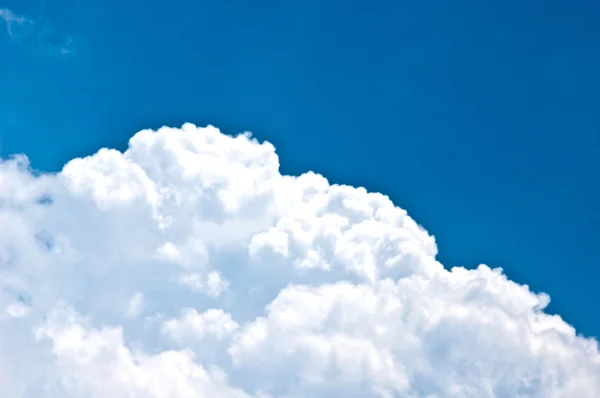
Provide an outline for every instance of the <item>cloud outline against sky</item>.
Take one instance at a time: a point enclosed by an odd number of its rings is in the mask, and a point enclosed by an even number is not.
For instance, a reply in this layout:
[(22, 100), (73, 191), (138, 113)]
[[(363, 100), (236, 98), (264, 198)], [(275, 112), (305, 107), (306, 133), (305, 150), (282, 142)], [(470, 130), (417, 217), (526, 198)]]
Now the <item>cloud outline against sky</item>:
[(0, 162), (0, 395), (14, 397), (100, 398), (237, 397), (446, 397), (547, 398), (600, 396), (600, 355), (596, 340), (581, 336), (558, 316), (544, 313), (550, 297), (508, 279), (501, 270), (482, 265), (475, 269), (446, 269), (437, 260), (436, 239), (386, 196), (346, 185), (330, 184), (325, 177), (310, 171), (297, 177), (279, 174), (279, 158), (272, 144), (258, 141), (249, 134), (225, 135), (214, 127), (185, 126), (140, 131), (131, 138), (126, 152), (103, 148), (91, 156), (70, 160), (58, 174), (33, 173), (24, 155)]

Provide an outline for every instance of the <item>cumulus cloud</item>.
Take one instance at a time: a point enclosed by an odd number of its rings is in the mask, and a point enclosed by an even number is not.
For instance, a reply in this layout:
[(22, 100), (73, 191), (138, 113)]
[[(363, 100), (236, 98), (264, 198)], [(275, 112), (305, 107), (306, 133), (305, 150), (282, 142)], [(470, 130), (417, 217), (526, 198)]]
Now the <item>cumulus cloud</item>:
[(384, 195), (348, 186), (331, 184), (323, 176), (310, 172), (297, 176), (281, 175), (275, 147), (244, 134), (232, 138), (213, 127), (201, 128), (188, 124), (176, 129), (145, 130), (133, 135), (125, 152), (103, 149), (88, 157), (70, 160), (58, 174), (33, 173), (24, 155), (0, 162), (0, 396), (76, 398), (267, 397), (527, 397), (552, 398), (600, 396), (600, 355), (596, 340), (580, 336), (559, 317), (543, 312), (550, 299), (506, 278), (501, 270), (482, 265), (475, 269), (445, 269), (437, 260), (436, 240)]

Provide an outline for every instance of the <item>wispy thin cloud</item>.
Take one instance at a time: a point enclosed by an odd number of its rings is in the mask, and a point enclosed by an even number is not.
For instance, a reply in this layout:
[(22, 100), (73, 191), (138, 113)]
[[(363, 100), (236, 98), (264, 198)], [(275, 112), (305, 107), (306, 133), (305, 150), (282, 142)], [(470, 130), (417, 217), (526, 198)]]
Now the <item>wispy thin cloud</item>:
[[(49, 21), (41, 19), (35, 19), (25, 16), (16, 14), (8, 8), (0, 9), (0, 23), (2, 19), (6, 23), (8, 36), (13, 40), (25, 45), (30, 46), (37, 47), (37, 50), (65, 55), (75, 55), (75, 39), (70, 35), (56, 31)], [(15, 26), (19, 26), (23, 29), (15, 29)], [(43, 2), (40, 11), (43, 9)]]
[(12, 28), (13, 24), (22, 25), (35, 23), (31, 19), (21, 16), (15, 14), (9, 9), (0, 9), (0, 19), (4, 20), (7, 26), (7, 31), (9, 36), (14, 37), (13, 29)]

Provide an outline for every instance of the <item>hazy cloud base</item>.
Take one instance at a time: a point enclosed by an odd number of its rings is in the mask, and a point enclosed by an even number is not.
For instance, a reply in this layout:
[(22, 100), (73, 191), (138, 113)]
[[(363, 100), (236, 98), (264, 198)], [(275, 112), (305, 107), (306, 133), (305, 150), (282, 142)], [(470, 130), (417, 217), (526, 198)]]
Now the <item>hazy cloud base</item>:
[(331, 185), (323, 176), (310, 172), (298, 177), (280, 175), (278, 158), (272, 145), (254, 140), (247, 134), (231, 138), (213, 127), (200, 128), (187, 124), (181, 128), (139, 132), (131, 139), (126, 153), (104, 149), (89, 157), (70, 161), (59, 174), (32, 173), (24, 156), (0, 162), (0, 397), (146, 398), (225, 397), (492, 397), (600, 397), (600, 354), (595, 340), (577, 336), (574, 329), (559, 318), (542, 312), (549, 300), (484, 265), (472, 271), (457, 267), (448, 272), (436, 259), (436, 241), (385, 196), (349, 186)]

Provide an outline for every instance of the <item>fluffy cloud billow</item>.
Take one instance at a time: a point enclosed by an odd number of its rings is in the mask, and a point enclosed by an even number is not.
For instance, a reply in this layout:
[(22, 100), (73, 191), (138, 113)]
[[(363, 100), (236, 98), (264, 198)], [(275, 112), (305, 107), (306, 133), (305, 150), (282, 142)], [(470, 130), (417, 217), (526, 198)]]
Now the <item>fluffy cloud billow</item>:
[(71, 160), (59, 174), (33, 173), (25, 157), (19, 156), (0, 162), (0, 396), (12, 398), (143, 398), (410, 397), (484, 397), (595, 398), (600, 396), (600, 355), (596, 340), (581, 337), (563, 319), (543, 312), (550, 299), (506, 278), (499, 270), (482, 265), (476, 269), (446, 269), (436, 259), (436, 240), (385, 196), (359, 188), (330, 184), (323, 176), (310, 172), (297, 177), (281, 175), (274, 147), (244, 134), (232, 138), (213, 127), (199, 128), (188, 123), (179, 129), (143, 130), (132, 137), (125, 153), (105, 148), (88, 157)]

